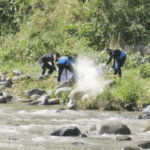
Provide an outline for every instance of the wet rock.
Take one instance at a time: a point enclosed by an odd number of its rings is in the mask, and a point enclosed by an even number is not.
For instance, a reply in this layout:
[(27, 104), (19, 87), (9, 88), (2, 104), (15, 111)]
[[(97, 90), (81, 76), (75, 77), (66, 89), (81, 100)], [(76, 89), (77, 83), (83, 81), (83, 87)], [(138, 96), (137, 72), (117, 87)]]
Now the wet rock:
[(69, 126), (71, 127), (64, 127), (60, 129), (55, 130), (53, 133), (50, 134), (53, 136), (78, 136), (82, 133), (80, 131), (77, 127), (73, 126)]
[(67, 109), (61, 108), (57, 110), (56, 113), (60, 113), (65, 110)]
[(7, 103), (7, 101), (6, 97), (2, 96), (0, 96), (0, 103)]
[(12, 101), (13, 97), (14, 96), (5, 92), (3, 92), (3, 96), (6, 97), (7, 101), (7, 102)]
[(147, 128), (143, 131), (150, 131), (150, 126), (146, 127)]
[(36, 100), (41, 101), (49, 100), (47, 99), (50, 97), (47, 96), (42, 96)]
[(62, 97), (61, 96), (62, 93), (66, 93), (68, 96), (72, 90), (72, 88), (68, 87), (64, 87), (62, 88), (56, 89), (55, 95), (58, 97)]
[(142, 119), (144, 118), (140, 115), (136, 115), (135, 118), (136, 119)]
[(71, 91), (70, 95), (69, 93), (69, 98), (71, 98), (73, 100), (78, 100), (82, 98), (83, 96), (89, 92), (90, 92), (91, 89), (87, 88), (83, 88), (79, 87)]
[(138, 144), (138, 146), (145, 149), (149, 149), (150, 147), (150, 141), (140, 141)]
[(147, 113), (144, 117), (143, 115), (143, 119), (150, 119), (150, 113)]
[(76, 101), (75, 100), (71, 100), (71, 98), (68, 104), (67, 102), (67, 108), (70, 109), (76, 109), (77, 105)]
[(21, 102), (23, 103), (29, 103), (34, 101), (30, 99), (29, 100), (25, 100)]
[(142, 110), (142, 113), (150, 113), (150, 105), (147, 106), (147, 107)]
[(109, 87), (115, 85), (116, 81), (115, 83), (115, 80), (106, 80), (104, 84), (105, 84), (105, 87)]
[(33, 89), (29, 90), (26, 94), (27, 99), (28, 98), (32, 96), (33, 95), (41, 95), (45, 93), (46, 93), (46, 91), (41, 89)]
[(27, 79), (31, 79), (31, 77), (26, 75), (21, 75), (19, 76), (14, 76), (12, 79), (12, 81), (14, 84)]
[(134, 147), (125, 147), (120, 150), (140, 150), (140, 148)]
[(36, 101), (34, 102), (28, 103), (28, 105), (37, 105), (42, 102), (40, 101)]
[(8, 137), (7, 140), (14, 141), (18, 140), (12, 137)]
[(96, 131), (97, 129), (96, 124), (94, 124), (90, 127), (90, 131)]
[(131, 134), (131, 132), (129, 128), (124, 124), (117, 122), (106, 122), (108, 123), (104, 123), (100, 128), (99, 134), (106, 134), (104, 133), (109, 134), (121, 134), (126, 135)]
[(31, 98), (31, 99), (36, 100), (42, 96), (38, 95), (34, 94), (36, 95), (32, 95)]
[(127, 136), (118, 136), (114, 139), (117, 141), (131, 141), (132, 140), (131, 137)]
[(0, 92), (0, 96), (3, 96), (3, 92)]
[(41, 105), (49, 105), (49, 103), (48, 99), (42, 99), (44, 100), (40, 103), (38, 104)]
[(58, 98), (53, 98), (55, 99), (51, 99), (50, 98), (49, 103), (55, 104), (59, 104), (60, 103), (60, 99)]
[(83, 146), (85, 144), (82, 142), (75, 142), (73, 143), (72, 144), (72, 145), (79, 146)]
[(80, 134), (79, 137), (84, 138), (88, 136), (85, 134)]

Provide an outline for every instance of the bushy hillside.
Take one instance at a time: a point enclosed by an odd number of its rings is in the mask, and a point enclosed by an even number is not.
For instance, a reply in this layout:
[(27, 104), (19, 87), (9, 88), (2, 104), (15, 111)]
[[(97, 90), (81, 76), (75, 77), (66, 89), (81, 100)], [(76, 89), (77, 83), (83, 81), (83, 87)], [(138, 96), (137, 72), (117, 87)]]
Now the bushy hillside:
[(150, 6), (149, 0), (98, 0), (50, 0), (1, 0), (0, 4), (0, 54), (1, 60), (7, 60), (12, 59), (17, 60), (32, 61), (37, 60), (40, 56), (46, 52), (52, 52), (57, 51), (61, 53), (67, 52), (72, 53), (76, 52), (81, 53), (87, 52), (100, 51), (106, 46), (108, 46), (110, 40), (112, 36), (117, 40), (122, 39), (131, 44), (140, 42), (148, 45), (150, 40), (150, 14), (149, 10)]

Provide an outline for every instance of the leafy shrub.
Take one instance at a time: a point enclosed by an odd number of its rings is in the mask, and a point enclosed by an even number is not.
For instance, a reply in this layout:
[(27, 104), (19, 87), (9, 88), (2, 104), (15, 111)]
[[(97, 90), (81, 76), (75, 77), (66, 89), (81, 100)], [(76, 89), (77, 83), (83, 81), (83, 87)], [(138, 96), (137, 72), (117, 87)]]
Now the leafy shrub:
[(145, 78), (150, 78), (150, 64), (147, 63), (143, 65), (140, 67), (140, 77)]
[(55, 91), (56, 93), (55, 89), (50, 96), (50, 99), (52, 99), (56, 98)]
[(61, 95), (61, 99), (60, 103), (68, 103), (69, 101), (69, 100), (68, 96), (66, 92), (63, 92)]

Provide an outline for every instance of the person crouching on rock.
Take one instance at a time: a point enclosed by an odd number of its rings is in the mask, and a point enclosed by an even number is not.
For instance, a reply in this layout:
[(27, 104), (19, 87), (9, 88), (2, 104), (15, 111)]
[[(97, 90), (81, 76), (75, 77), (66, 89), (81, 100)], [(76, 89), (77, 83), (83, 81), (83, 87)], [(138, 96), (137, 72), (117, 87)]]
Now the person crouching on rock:
[(73, 82), (76, 83), (76, 77), (75, 73), (76, 75), (75, 70), (72, 64), (72, 59), (74, 59), (67, 54), (66, 54), (58, 60), (58, 71), (57, 82), (60, 82), (60, 79), (63, 71), (65, 68), (65, 76), (67, 80), (67, 76), (66, 71), (68, 70), (73, 73)]
[[(57, 62), (59, 57), (59, 53), (53, 53), (55, 54), (49, 53), (44, 54), (42, 57), (39, 58), (39, 63), (42, 69), (40, 76), (38, 81), (39, 81), (45, 77), (49, 78), (51, 74), (52, 74), (55, 69), (56, 71), (56, 68), (54, 64), (54, 61)], [(44, 76), (46, 69), (46, 68), (49, 69), (48, 73)], [(51, 64), (49, 64), (50, 61)]]
[(115, 50), (108, 48), (105, 50), (108, 55), (110, 56), (105, 66), (106, 67), (112, 60), (112, 65), (110, 69), (110, 71), (113, 71), (114, 68), (114, 75), (121, 77), (122, 73), (121, 72), (121, 68), (125, 62), (126, 58), (126, 56), (125, 52), (117, 49)]

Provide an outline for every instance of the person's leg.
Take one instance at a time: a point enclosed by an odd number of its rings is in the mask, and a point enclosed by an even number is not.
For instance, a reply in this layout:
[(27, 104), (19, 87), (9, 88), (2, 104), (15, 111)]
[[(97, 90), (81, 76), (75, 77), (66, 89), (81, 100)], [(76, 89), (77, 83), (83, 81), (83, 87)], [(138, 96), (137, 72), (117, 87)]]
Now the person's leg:
[(76, 83), (77, 81), (76, 77), (77, 77), (76, 73), (73, 66), (71, 64), (65, 67), (69, 70), (69, 71), (73, 73), (73, 82)]
[(39, 60), (39, 63), (42, 69), (41, 73), (40, 74), (39, 80), (41, 80), (44, 76), (46, 70), (45, 63), (43, 61)]
[(46, 63), (45, 66), (48, 70), (49, 69), (48, 73), (47, 73), (46, 77), (51, 77), (49, 76), (53, 73), (54, 69), (50, 64)]
[(60, 82), (61, 75), (63, 70), (64, 70), (65, 66), (64, 64), (59, 64), (58, 67), (58, 71), (57, 82)]
[(127, 57), (124, 57), (118, 60), (118, 62), (117, 71), (120, 78), (122, 74), (121, 69), (121, 68), (125, 62), (126, 58)]

